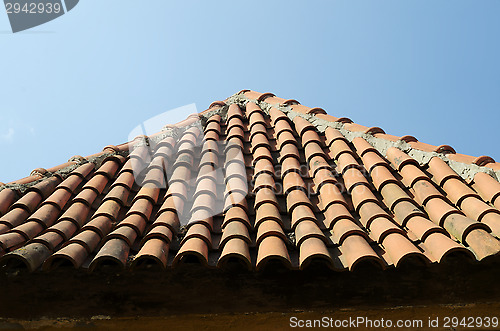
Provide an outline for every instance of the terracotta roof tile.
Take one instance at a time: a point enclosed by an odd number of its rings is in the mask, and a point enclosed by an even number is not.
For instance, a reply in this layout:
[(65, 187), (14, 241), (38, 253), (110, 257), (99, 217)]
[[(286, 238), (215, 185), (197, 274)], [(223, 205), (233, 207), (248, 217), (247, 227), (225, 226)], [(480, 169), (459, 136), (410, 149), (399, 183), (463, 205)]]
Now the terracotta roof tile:
[(238, 261), (244, 264), (248, 270), (252, 270), (252, 260), (250, 254), (248, 243), (244, 240), (235, 237), (229, 240), (224, 246), (222, 250), (221, 255), (217, 264), (218, 267), (223, 268), (231, 261)]
[(498, 209), (500, 209), (500, 199), (497, 198), (500, 197), (500, 183), (494, 179), (490, 175), (481, 172), (476, 174), (474, 178), (475, 186), (483, 199), (488, 202), (490, 202)]
[(0, 224), (4, 224), (11, 228), (21, 224), (27, 219), (30, 214), (31, 213), (23, 208), (14, 208), (6, 214), (0, 218)]
[(10, 207), (15, 201), (17, 197), (17, 195), (15, 191), (11, 189), (7, 188), (6, 188), (1, 191), (0, 192), (0, 216), (4, 214), (8, 211)]
[(355, 269), (359, 264), (367, 262), (371, 264), (375, 264), (383, 268), (383, 263), (381, 259), (368, 243), (364, 237), (355, 233), (345, 238), (340, 247), (340, 251), (342, 252), (342, 256), (344, 257), (346, 266), (351, 270)]
[(481, 260), (500, 253), (500, 165), (487, 156), (475, 157), (458, 154), (448, 145), (428, 145), (411, 136), (396, 137), (379, 128), (360, 125), (345, 117), (333, 117), (320, 108), (309, 108), (292, 99), (286, 100), (271, 94), (246, 90), (233, 97), (240, 101), (214, 102), (207, 111), (178, 123), (175, 136), (169, 130), (148, 136), (140, 136), (128, 143), (106, 147), (103, 151), (87, 158), (75, 157), (66, 163), (46, 170), (40, 168), (27, 178), (0, 187), (0, 265), (14, 266), (13, 260), (24, 263), (29, 271), (50, 270), (70, 265), (78, 269), (98, 270), (113, 265), (123, 268), (139, 268), (153, 264), (166, 269), (174, 268), (185, 262), (196, 262), (208, 267), (225, 268), (237, 263), (249, 270), (261, 270), (275, 264), (294, 269), (307, 269), (311, 264), (322, 263), (337, 271), (356, 269), (364, 264), (373, 264), (382, 269), (422, 263), (444, 263), (452, 255)]
[(135, 266), (139, 266), (142, 264), (148, 264), (149, 260), (160, 265), (165, 269), (167, 265), (168, 254), (169, 248), (169, 244), (161, 239), (157, 238), (151, 238), (145, 242), (141, 249), (135, 257), (133, 264)]
[(97, 247), (101, 240), (101, 238), (99, 234), (91, 230), (86, 230), (81, 232), (77, 235), (67, 242), (67, 245), (71, 245), (73, 243), (77, 243), (84, 247), (88, 253), (90, 253)]
[(87, 223), (86, 223), (82, 229), (82, 231), (89, 229), (99, 234), (101, 238), (102, 238), (108, 234), (112, 230), (113, 224), (113, 220), (107, 216), (101, 215), (103, 216), (98, 216), (93, 218)]
[(41, 243), (48, 247), (49, 250), (54, 251), (56, 247), (60, 244), (64, 242), (64, 237), (62, 236), (58, 233), (53, 231), (49, 231), (42, 234), (32, 240), (32, 242), (36, 242)]
[(53, 225), (58, 217), (60, 216), (61, 212), (61, 207), (51, 204), (44, 204), (34, 213), (30, 216), (28, 220), (33, 220), (45, 225), (45, 227), (49, 227)]
[(208, 254), (209, 248), (205, 240), (198, 237), (192, 237), (184, 243), (176, 255), (173, 261), (173, 266), (175, 266), (179, 263), (188, 258), (194, 258), (198, 260), (201, 264), (206, 265), (208, 264)]

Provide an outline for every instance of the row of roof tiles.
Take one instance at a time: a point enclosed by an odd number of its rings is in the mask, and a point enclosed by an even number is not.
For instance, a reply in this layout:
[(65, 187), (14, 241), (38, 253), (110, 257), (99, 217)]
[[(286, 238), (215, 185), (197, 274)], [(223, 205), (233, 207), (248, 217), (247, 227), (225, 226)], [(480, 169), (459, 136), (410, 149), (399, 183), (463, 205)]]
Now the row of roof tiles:
[[(471, 183), (467, 183), (439, 157), (433, 157), (426, 168), (397, 148), (390, 147), (385, 158), (361, 136), (350, 142), (335, 127), (328, 127), (324, 133), (299, 115), (292, 120), (278, 107), (270, 107), (267, 112), (250, 100), (243, 109), (236, 104), (215, 103), (203, 116), (209, 116), (203, 129), (191, 125), (197, 120), (193, 116), (181, 125), (188, 125), (181, 138), (147, 139), (149, 144), (140, 144), (126, 157), (110, 153), (97, 169), (94, 163), (82, 163), (66, 176), (55, 174), (28, 188), (22, 195), (7, 186), (0, 193), (0, 264), (14, 268), (19, 262), (30, 270), (51, 269), (66, 265), (92, 270), (110, 264), (133, 267), (154, 264), (167, 268), (193, 260), (208, 266), (224, 267), (235, 262), (248, 268), (261, 270), (272, 260), (290, 268), (305, 268), (312, 262), (322, 262), (336, 270), (355, 269), (359, 263), (369, 263), (385, 268), (417, 261), (425, 264), (441, 262), (452, 254), (480, 260), (500, 252), (500, 183), (486, 173), (477, 173)], [(321, 110), (306, 109), (295, 101), (243, 91), (245, 97), (271, 103), (290, 105), (293, 111), (325, 116)], [(212, 111), (227, 106), (227, 116)], [(227, 175), (221, 180), (216, 176), (219, 168)], [(371, 130), (373, 135), (386, 135), (378, 130)]]

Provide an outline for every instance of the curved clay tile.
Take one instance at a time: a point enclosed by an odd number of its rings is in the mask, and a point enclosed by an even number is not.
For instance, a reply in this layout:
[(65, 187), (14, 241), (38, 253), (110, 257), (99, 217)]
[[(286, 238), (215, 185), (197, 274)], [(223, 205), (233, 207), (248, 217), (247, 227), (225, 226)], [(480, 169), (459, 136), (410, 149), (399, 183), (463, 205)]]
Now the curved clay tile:
[[(134, 214), (129, 216), (128, 216), (117, 224), (116, 228), (120, 228), (121, 227), (126, 226), (134, 230), (137, 235), (137, 236), (141, 236), (145, 229), (147, 225), (147, 223), (142, 216)], [(133, 241), (131, 241), (131, 246), (133, 243)]]
[(236, 117), (242, 119), (244, 118), (243, 113), (238, 105), (234, 104), (231, 104), (228, 109), (227, 118), (228, 122), (231, 118)]
[(88, 269), (92, 272), (97, 268), (101, 268), (103, 264), (110, 263), (119, 267), (120, 268), (125, 268), (130, 249), (128, 244), (122, 239), (115, 238), (106, 242), (91, 262)]
[[(335, 141), (334, 139), (330, 146), (330, 150), (332, 153), (335, 159), (339, 159), (342, 154), (349, 154), (354, 158), (355, 154), (354, 153), (345, 140), (340, 139), (336, 139)], [(353, 162), (356, 163), (358, 162)]]
[(445, 161), (438, 157), (432, 157), (428, 164), (429, 171), (432, 175), (434, 180), (438, 185), (442, 186), (447, 180), (452, 178), (461, 179), (461, 177), (447, 165)]
[(378, 242), (383, 243), (385, 238), (392, 233), (396, 233), (400, 234), (404, 236), (405, 232), (395, 224), (387, 217), (376, 217), (370, 224), (370, 233), (373, 238)]
[(219, 246), (222, 247), (230, 240), (234, 238), (238, 238), (243, 240), (247, 242), (247, 244), (251, 244), (252, 242), (248, 229), (247, 225), (244, 223), (239, 221), (229, 222), (226, 227), (224, 227), (222, 235)]
[(326, 263), (329, 267), (333, 269), (333, 263), (332, 258), (325, 244), (322, 240), (315, 237), (309, 237), (300, 245), (299, 252), (299, 263), (300, 269), (305, 269), (310, 264), (314, 261), (322, 261)]
[(60, 218), (59, 221), (66, 220), (67, 220), (74, 223), (75, 225), (79, 227), (83, 226), (86, 222), (90, 212), (90, 206), (84, 203), (78, 202), (74, 202), (68, 209)]
[(399, 139), (401, 140), (408, 143), (412, 142), (416, 142), (419, 140), (413, 136), (409, 135), (404, 135), (406, 136), (403, 136)]
[(495, 160), (492, 158), (488, 156), (479, 156), (481, 157), (477, 157), (473, 162), (473, 164), (475, 164), (479, 166), (484, 166), (491, 163), (495, 163)]
[(29, 211), (28, 211), (23, 208), (14, 208), (8, 212), (3, 216), (0, 219), (0, 224), (6, 225), (10, 228), (12, 228), (23, 223), (30, 215)]
[(415, 214), (410, 216), (408, 220), (404, 223), (406, 227), (422, 241), (426, 241), (427, 237), (434, 233), (440, 233), (444, 235), (448, 236), (448, 233), (443, 228), (439, 226), (427, 219), (426, 219), (424, 214)]
[(47, 231), (49, 232), (45, 232), (32, 240), (31, 242), (35, 243), (35, 242), (43, 244), (48, 247), (51, 251), (55, 251), (56, 247), (57, 247), (62, 243), (64, 242), (64, 238), (58, 233), (51, 231)]
[(82, 229), (82, 231), (83, 231), (87, 229), (94, 231), (99, 234), (101, 238), (105, 237), (108, 233), (110, 233), (113, 227), (113, 222), (109, 217), (105, 216), (98, 216), (94, 218), (87, 223), (87, 225), (86, 223)]
[(288, 211), (290, 213), (292, 213), (294, 209), (295, 208), (301, 205), (305, 205), (311, 207), (312, 207), (311, 201), (309, 199), (304, 191), (300, 190), (293, 190), (288, 194), (286, 199)]
[(70, 220), (66, 219), (60, 219), (56, 224), (47, 229), (47, 232), (55, 232), (62, 236), (66, 242), (68, 240), (77, 232), (78, 228), (78, 224), (75, 223)]
[(12, 229), (10, 233), (15, 232), (22, 234), (26, 239), (26, 240), (30, 240), (31, 239), (40, 233), (44, 230), (44, 226), (41, 224), (35, 221), (28, 221)]
[(363, 155), (362, 160), (365, 167), (373, 178), (375, 186), (380, 190), (386, 182), (390, 181), (395, 178), (391, 171), (392, 169), (386, 160), (385, 160), (376, 152), (369, 151)]
[(346, 142), (347, 142), (346, 138), (344, 137), (340, 131), (331, 127), (328, 127), (325, 131), (326, 142), (329, 148), (333, 142), (340, 139)]
[(197, 238), (201, 239), (205, 241), (209, 250), (212, 246), (212, 240), (211, 227), (206, 224), (202, 223), (197, 223), (193, 224), (190, 224), (187, 232), (181, 243), (181, 248), (189, 239), (193, 238)]
[(169, 247), (169, 244), (163, 240), (155, 237), (148, 240), (146, 242), (141, 248), (133, 260), (132, 265), (134, 268), (138, 268), (143, 264), (151, 264), (151, 262), (156, 263), (164, 269), (167, 267), (167, 263)]
[(9, 251), (14, 250), (20, 247), (25, 243), (26, 243), (27, 239), (22, 233), (16, 232), (9, 232), (1, 235), (0, 236), (0, 247), (1, 247), (3, 251)]
[(384, 239), (383, 243), (393, 263), (397, 267), (403, 264), (409, 260), (414, 261), (416, 260), (420, 262), (426, 264), (430, 262), (421, 251), (416, 247), (405, 237), (399, 233), (391, 233)]
[(256, 268), (258, 271), (263, 270), (268, 263), (272, 261), (277, 261), (287, 268), (291, 268), (291, 263), (289, 255), (284, 242), (282, 238), (275, 236), (269, 236), (264, 238), (258, 247), (257, 259), (256, 264)]
[(500, 199), (497, 198), (500, 197), (500, 183), (488, 174), (480, 172), (474, 176), (474, 182), (476, 187), (478, 191), (485, 200), (491, 202), (498, 209), (500, 209)]
[(311, 108), (308, 112), (308, 114), (315, 114), (313, 115), (321, 114), (326, 115), (327, 113), (324, 109), (317, 107), (313, 108)]
[[(380, 191), (384, 189), (386, 185), (391, 184), (399, 185), (399, 182), (384, 163), (376, 163), (372, 166), (370, 174), (374, 185), (377, 190)], [(368, 153), (367, 156), (370, 154), (374, 153)], [(367, 166), (367, 164), (364, 165)], [(372, 160), (368, 161), (369, 162)]]
[(280, 162), (284, 162), (282, 161), (290, 157), (300, 160), (300, 153), (296, 145), (292, 144), (285, 144), (280, 151)]
[[(451, 215), (456, 214), (462, 216), (462, 212), (458, 210), (438, 196), (439, 197), (432, 197), (427, 200), (425, 207), (428, 214), (431, 220), (435, 223), (441, 226), (445, 226), (445, 220)], [(455, 228), (454, 231), (458, 231)]]
[(385, 132), (382, 128), (378, 127), (372, 127), (368, 128), (365, 132), (365, 133), (374, 135), (377, 134), (385, 134)]
[(44, 227), (49, 227), (53, 225), (61, 213), (61, 207), (51, 204), (44, 204), (27, 219), (29, 220), (33, 220), (40, 223), (44, 225)]
[(392, 219), (388, 213), (377, 203), (372, 201), (367, 201), (360, 206), (359, 207), (360, 222), (366, 228), (371, 230), (371, 226), (373, 222), (377, 219), (382, 218), (392, 221)]
[(264, 93), (260, 95), (257, 99), (258, 103), (259, 102), (265, 101), (267, 98), (271, 97), (274, 97), (275, 95), (273, 93), (267, 92), (268, 93)]
[(250, 130), (254, 125), (259, 123), (264, 125), (264, 127), (267, 123), (263, 113), (260, 107), (256, 106), (255, 104), (249, 103), (246, 108), (246, 114), (249, 120), (249, 124)]
[(419, 181), (429, 181), (428, 185), (432, 187), (432, 184), (430, 179), (420, 168), (420, 167), (412, 163), (408, 163), (404, 165), (400, 171), (400, 173), (403, 177), (403, 181), (407, 186), (412, 187)]
[(497, 209), (492, 207), (481, 200), (475, 196), (472, 196), (465, 199), (461, 205), (462, 210), (466, 215), (472, 219), (476, 220), (483, 223), (487, 225), (491, 231), (491, 234), (500, 239), (500, 211)]
[(390, 210), (395, 211), (397, 205), (401, 202), (406, 201), (413, 204), (413, 201), (408, 195), (401, 187), (397, 181), (390, 180), (389, 182), (385, 182), (378, 187), (381, 187), (380, 192), (383, 197), (385, 203), (389, 208)]
[[(295, 157), (286, 157), (288, 158), (281, 159), (281, 177), (285, 176), (288, 172), (300, 172), (301, 167), (300, 160)], [(272, 163), (271, 166), (267, 169), (271, 169)]]
[(17, 195), (15, 191), (9, 188), (4, 188), (4, 189), (0, 191), (0, 216), (6, 213), (9, 209), (12, 204), (16, 201)]
[(237, 238), (232, 238), (225, 244), (222, 250), (221, 255), (218, 261), (217, 266), (223, 269), (229, 264), (231, 260), (235, 260), (240, 261), (245, 265), (248, 270), (252, 270), (251, 258), (247, 242), (241, 239)]
[(54, 192), (54, 193), (49, 196), (42, 204), (43, 205), (47, 204), (51, 204), (61, 210), (63, 209), (66, 204), (71, 198), (71, 193), (59, 186), (58, 187)]
[(448, 145), (439, 145), (434, 151), (439, 153), (450, 154), (455, 154), (456, 152), (454, 148)]
[(361, 185), (365, 186), (367, 190), (370, 190), (370, 185), (367, 179), (361, 171), (357, 168), (356, 168), (350, 167), (352, 168), (348, 168), (344, 171), (343, 176), (344, 181), (347, 191), (352, 193), (353, 189), (358, 186)]
[[(358, 162), (351, 153), (346, 150), (339, 154), (339, 155), (337, 159), (337, 171), (344, 176), (346, 172), (350, 169), (360, 169), (359, 163)], [(334, 145), (336, 144), (335, 142)]]
[[(274, 107), (271, 107), (269, 111), (269, 113), (271, 120), (274, 125), (274, 126), (278, 127), (278, 122), (282, 125), (288, 124), (289, 127), (290, 125), (290, 121), (287, 115), (286, 115), (280, 110)], [(282, 123), (279, 122), (284, 122)]]
[(107, 242), (114, 239), (119, 239), (127, 243), (128, 246), (131, 247), (137, 238), (138, 235), (136, 231), (132, 227), (128, 226), (119, 226), (113, 231), (105, 238), (105, 242)]
[(213, 131), (217, 133), (217, 134), (220, 133), (221, 127), (219, 121), (211, 120), (207, 123), (207, 124), (204, 131), (205, 134), (211, 131)]
[(213, 108), (219, 106), (217, 107), (222, 107), (226, 105), (227, 104), (223, 101), (215, 101), (210, 104), (209, 109)]
[(297, 224), (295, 228), (295, 232), (296, 246), (300, 247), (303, 242), (309, 238), (314, 237), (320, 239), (326, 243), (327, 239), (316, 223), (316, 221), (309, 220), (305, 220)]
[(475, 197), (474, 201), (475, 200), (480, 200), (479, 195), (468, 186), (460, 179), (453, 178), (445, 182), (442, 186), (448, 197), (454, 204), (460, 208), (462, 207), (462, 203), (466, 198), (471, 197)]
[(30, 172), (30, 176), (38, 176), (42, 177), (48, 173), (48, 171), (46, 169), (42, 168), (37, 168)]
[(112, 200), (118, 202), (121, 206), (125, 205), (128, 199), (130, 192), (130, 188), (126, 186), (118, 185), (114, 184), (104, 198), (103, 201), (104, 202), (108, 200)]
[(328, 183), (324, 185), (319, 189), (320, 199), (322, 203), (322, 209), (326, 209), (332, 204), (341, 204), (347, 207), (347, 203), (344, 196), (343, 196), (342, 192), (336, 184), (332, 183)]
[(442, 262), (451, 256), (455, 255), (466, 256), (470, 262), (474, 259), (474, 257), (471, 251), (466, 248), (462, 245), (452, 240), (446, 236), (440, 233), (431, 233), (424, 241), (424, 245), (429, 248), (431, 254), (435, 257), (437, 262)]
[(79, 174), (72, 173), (60, 184), (59, 184), (57, 188), (62, 188), (69, 192), (71, 194), (75, 193), (77, 189), (83, 181), (82, 176), (81, 178)]
[(89, 254), (93, 252), (98, 246), (101, 240), (101, 236), (96, 232), (89, 229), (82, 231), (78, 234), (69, 240), (66, 244), (78, 243), (78, 244), (82, 245), (86, 249)]
[(307, 107), (300, 104), (296, 104), (298, 105), (292, 105), (290, 106), (293, 112), (304, 114), (309, 114), (309, 111), (312, 109), (309, 107)]
[(413, 164), (417, 166), (419, 165), (417, 161), (399, 149), (395, 147), (390, 147), (387, 151), (386, 155), (389, 161), (393, 164), (396, 169), (401, 169), (404, 165), (409, 164)]
[(255, 178), (253, 185), (253, 191), (256, 192), (261, 189), (263, 188), (267, 188), (271, 189), (276, 190), (275, 179), (274, 181), (274, 176), (270, 174), (267, 172), (260, 172), (257, 176), (253, 177)]
[(312, 142), (306, 145), (305, 145), (304, 141), (303, 143), (305, 148), (305, 153), (307, 162), (311, 162), (310, 161), (313, 157), (318, 156), (325, 157), (325, 154), (321, 146), (316, 142)]
[(479, 229), (474, 230), (467, 234), (466, 242), (474, 253), (476, 259), (480, 261), (491, 256), (499, 255), (500, 249), (500, 245), (497, 239), (493, 237), (484, 229)]
[(306, 131), (310, 130), (315, 131), (315, 128), (310, 122), (299, 116), (295, 116), (297, 117), (294, 117), (293, 122), (295, 126), (296, 132), (302, 137)]
[(257, 227), (256, 242), (258, 246), (265, 238), (266, 238), (270, 236), (275, 236), (279, 237), (284, 241), (288, 240), (282, 228), (281, 224), (274, 220), (269, 219), (259, 223)]
[(357, 235), (362, 237), (368, 239), (367, 233), (362, 230), (356, 223), (352, 221), (352, 219), (343, 218), (336, 221), (333, 226), (331, 230), (332, 235), (332, 239), (335, 244), (342, 245), (342, 244), (346, 238), (352, 235)]
[(21, 208), (29, 212), (30, 213), (34, 212), (40, 203), (42, 202), (43, 198), (39, 192), (37, 191), (32, 191), (28, 192), (13, 204), (10, 208), (10, 210), (12, 210), (16, 208)]
[(340, 247), (341, 253), (342, 251), (342, 256), (345, 260), (349, 270), (354, 270), (361, 265), (367, 263), (371, 265), (376, 265), (381, 269), (385, 268), (381, 259), (370, 246), (365, 239), (361, 236), (355, 233), (346, 237)]
[(296, 207), (293, 211), (291, 217), (291, 227), (295, 230), (298, 225), (302, 222), (304, 221), (308, 221), (317, 222), (316, 216), (310, 207), (305, 205), (303, 205)]
[(367, 153), (369, 152), (373, 152), (378, 153), (378, 151), (369, 143), (363, 138), (359, 137), (355, 137), (352, 141), (358, 155), (362, 157)]
[(193, 257), (200, 263), (205, 266), (208, 265), (208, 246), (205, 240), (201, 239), (197, 237), (192, 237), (183, 244), (178, 252), (174, 258), (173, 263), (173, 268), (178, 264), (184, 260), (189, 257)]
[(291, 105), (293, 105), (299, 104), (301, 103), (294, 99), (288, 99), (284, 101), (283, 100), (282, 105), (286, 106)]
[(438, 148), (437, 146), (425, 143), (418, 141), (414, 142), (411, 142), (409, 143), (412, 148), (415, 149), (426, 152), (428, 152), (428, 153), (436, 151)]
[(9, 265), (13, 265), (20, 264), (24, 265), (28, 271), (33, 272), (50, 256), (51, 252), (45, 245), (38, 243), (32, 243), (27, 245), (21, 249), (16, 250), (3, 256), (0, 260), (0, 264), (9, 268)]
[(252, 224), (250, 221), (247, 213), (243, 208), (239, 207), (234, 207), (229, 209), (228, 209), (225, 214), (224, 220), (222, 226), (222, 228), (224, 228), (229, 224), (234, 221), (238, 221), (241, 222), (246, 225), (248, 229), (252, 229)]
[(373, 136), (377, 138), (382, 139), (396, 143), (401, 140), (399, 136), (397, 136), (384, 133), (374, 133)]
[(255, 206), (256, 211), (255, 222), (255, 228), (257, 228), (261, 223), (266, 221), (271, 220), (283, 225), (282, 219), (280, 213), (279, 207), (275, 203), (266, 201)]
[(476, 160), (477, 158), (476, 157), (462, 154), (455, 153), (457, 154), (452, 154), (446, 155), (447, 158), (453, 161), (461, 163), (469, 164), (473, 164)]

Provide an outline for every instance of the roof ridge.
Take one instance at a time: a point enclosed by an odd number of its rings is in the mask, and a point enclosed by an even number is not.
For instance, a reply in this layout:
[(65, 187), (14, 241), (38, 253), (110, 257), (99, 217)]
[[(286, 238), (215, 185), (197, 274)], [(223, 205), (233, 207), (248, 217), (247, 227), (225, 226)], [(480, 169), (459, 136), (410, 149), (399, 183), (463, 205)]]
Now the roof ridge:
[[(292, 121), (297, 115), (312, 123), (320, 132), (324, 132), (328, 126), (339, 130), (350, 141), (357, 137), (364, 138), (385, 157), (388, 147), (395, 147), (406, 152), (424, 166), (434, 157), (439, 157), (444, 161), (465, 180), (470, 181), (478, 173), (483, 172), (493, 176), (496, 180), (500, 182), (500, 164), (488, 156), (481, 156), (477, 157), (461, 154), (457, 154), (451, 146), (447, 145), (436, 146), (420, 142), (414, 136), (407, 136), (399, 137), (387, 134), (379, 127), (368, 127), (357, 124), (345, 117), (338, 118), (321, 112), (322, 108), (312, 108), (301, 105), (297, 100), (279, 98), (272, 93), (262, 93), (249, 90), (243, 90), (226, 99), (224, 103), (236, 103), (242, 106), (248, 102), (254, 102), (267, 113), (273, 107), (283, 111)], [(200, 114), (205, 115), (209, 110), (212, 115), (214, 110), (210, 108)], [(211, 105), (220, 106), (219, 101)]]

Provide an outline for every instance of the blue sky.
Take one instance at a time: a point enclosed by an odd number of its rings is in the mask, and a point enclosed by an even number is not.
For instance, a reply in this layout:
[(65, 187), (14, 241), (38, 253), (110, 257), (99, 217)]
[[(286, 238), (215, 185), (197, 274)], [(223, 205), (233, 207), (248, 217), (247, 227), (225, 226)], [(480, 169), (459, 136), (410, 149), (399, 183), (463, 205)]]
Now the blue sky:
[(450, 144), (460, 153), (492, 156), (499, 161), (498, 128), (500, 121), (500, 1), (249, 1), (168, 1), (82, 0), (72, 11), (53, 21), (25, 32), (12, 34), (5, 11), (0, 11), (0, 182), (7, 182), (27, 176), (36, 167), (48, 168), (64, 162), (73, 155), (89, 155), (99, 151), (106, 145), (126, 142), (130, 131), (145, 120), (171, 109), (194, 103), (199, 111), (205, 110), (212, 101), (223, 99), (242, 89), (271, 92), (281, 97), (298, 99), (303, 105), (322, 107), (335, 116), (346, 116), (361, 124), (380, 127), (394, 135), (413, 135), (421, 141), (437, 145)]

